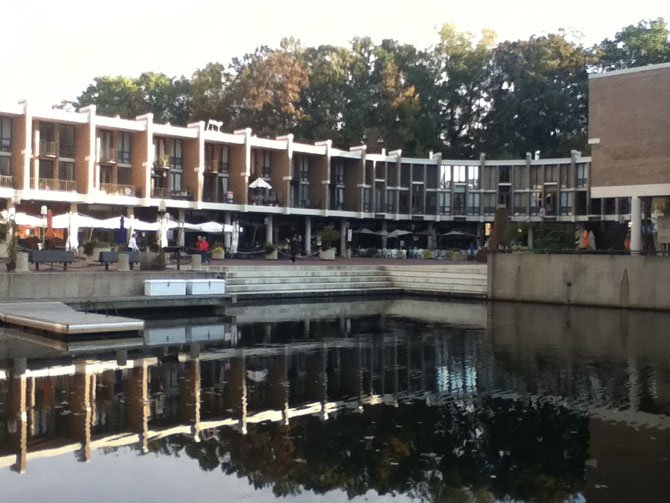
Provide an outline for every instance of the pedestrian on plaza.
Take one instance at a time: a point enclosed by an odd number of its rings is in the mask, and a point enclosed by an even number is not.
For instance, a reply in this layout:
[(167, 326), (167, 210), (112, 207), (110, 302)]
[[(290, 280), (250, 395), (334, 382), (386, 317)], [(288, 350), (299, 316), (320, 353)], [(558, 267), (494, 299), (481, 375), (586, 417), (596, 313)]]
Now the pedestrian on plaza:
[(131, 252), (139, 251), (139, 249), (136, 238), (137, 234), (133, 232), (128, 243), (128, 247)]

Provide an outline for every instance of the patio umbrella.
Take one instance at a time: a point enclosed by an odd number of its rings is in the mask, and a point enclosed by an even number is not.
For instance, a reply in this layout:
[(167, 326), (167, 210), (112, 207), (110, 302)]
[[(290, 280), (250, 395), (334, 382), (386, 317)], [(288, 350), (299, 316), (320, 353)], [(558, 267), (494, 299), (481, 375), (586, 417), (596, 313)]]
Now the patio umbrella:
[(388, 234), (389, 239), (390, 238), (396, 238), (410, 234), (413, 232), (397, 229)]
[(453, 230), (455, 231), (450, 231), (441, 235), (441, 236), (448, 237), (471, 237), (473, 238), (478, 237), (474, 234), (460, 231), (457, 231)]
[(366, 234), (377, 235), (377, 233), (376, 232), (366, 228), (361, 228), (363, 229), (354, 230), (353, 232), (355, 233)]
[(168, 226), (168, 219), (164, 216), (162, 216), (159, 225), (159, 243), (161, 248), (164, 248), (168, 246), (168, 240), (167, 236)]
[(252, 182), (249, 186), (249, 188), (256, 189), (268, 189), (268, 190), (272, 189), (272, 186), (266, 181), (263, 178), (259, 177), (257, 179)]
[(127, 242), (127, 232), (125, 226), (125, 220), (124, 216), (121, 216), (118, 230), (117, 235), (117, 243), (120, 244), (126, 244)]

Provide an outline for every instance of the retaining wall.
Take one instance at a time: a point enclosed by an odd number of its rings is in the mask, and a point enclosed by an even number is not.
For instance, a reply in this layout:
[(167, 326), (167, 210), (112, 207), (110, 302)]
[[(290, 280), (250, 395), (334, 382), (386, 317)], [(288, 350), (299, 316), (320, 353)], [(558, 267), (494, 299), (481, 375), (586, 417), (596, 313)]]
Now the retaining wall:
[(488, 299), (561, 304), (668, 310), (670, 306), (670, 261), (667, 257), (618, 255), (614, 256), (588, 255), (524, 254), (493, 253), (488, 256)]

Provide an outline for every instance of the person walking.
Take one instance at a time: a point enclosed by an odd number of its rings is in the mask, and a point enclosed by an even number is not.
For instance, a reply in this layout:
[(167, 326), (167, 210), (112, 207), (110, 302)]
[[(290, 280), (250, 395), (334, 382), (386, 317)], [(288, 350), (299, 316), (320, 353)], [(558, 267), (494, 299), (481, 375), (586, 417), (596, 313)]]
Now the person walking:
[(134, 252), (139, 251), (139, 246), (138, 246), (136, 238), (137, 236), (135, 232), (133, 232), (128, 243), (128, 247), (131, 252)]

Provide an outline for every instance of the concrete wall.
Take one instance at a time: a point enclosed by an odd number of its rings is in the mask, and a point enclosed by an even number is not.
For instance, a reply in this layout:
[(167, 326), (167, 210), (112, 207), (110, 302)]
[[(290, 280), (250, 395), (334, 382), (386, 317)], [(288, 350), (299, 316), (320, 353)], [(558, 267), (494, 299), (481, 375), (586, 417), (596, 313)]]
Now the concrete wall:
[(102, 271), (98, 272), (81, 272), (69, 271), (65, 273), (60, 271), (52, 273), (44, 272), (12, 273), (0, 274), (0, 301), (39, 300), (65, 301), (79, 299), (88, 299), (93, 301), (144, 295), (144, 280), (167, 278), (177, 279), (208, 278), (216, 277), (216, 273), (182, 271), (148, 272), (137, 271), (123, 272)]
[(562, 304), (636, 308), (665, 310), (670, 308), (670, 261), (664, 257), (631, 256), (565, 255), (503, 254), (489, 254), (488, 269), (488, 298), (495, 300), (505, 300)]

